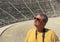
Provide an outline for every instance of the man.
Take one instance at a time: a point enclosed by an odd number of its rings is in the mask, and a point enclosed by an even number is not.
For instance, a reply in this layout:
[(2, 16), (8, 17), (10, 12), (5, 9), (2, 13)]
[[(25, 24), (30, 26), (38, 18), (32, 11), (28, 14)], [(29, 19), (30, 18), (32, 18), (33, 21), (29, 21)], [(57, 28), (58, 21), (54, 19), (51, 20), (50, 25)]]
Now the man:
[(29, 31), (26, 37), (25, 42), (58, 42), (59, 41), (57, 36), (56, 36), (55, 32), (49, 29), (45, 28), (45, 26), (48, 20), (48, 18), (45, 14), (41, 13), (37, 13), (39, 14), (35, 17), (34, 18), (34, 26), (37, 27), (30, 30)]

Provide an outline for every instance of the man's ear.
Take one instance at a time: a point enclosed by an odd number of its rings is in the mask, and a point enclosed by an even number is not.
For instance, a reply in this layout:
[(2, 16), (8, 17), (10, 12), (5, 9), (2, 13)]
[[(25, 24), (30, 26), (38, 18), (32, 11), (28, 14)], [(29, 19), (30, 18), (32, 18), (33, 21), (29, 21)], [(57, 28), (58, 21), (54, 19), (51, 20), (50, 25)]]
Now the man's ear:
[(45, 25), (46, 25), (46, 22), (42, 23)]

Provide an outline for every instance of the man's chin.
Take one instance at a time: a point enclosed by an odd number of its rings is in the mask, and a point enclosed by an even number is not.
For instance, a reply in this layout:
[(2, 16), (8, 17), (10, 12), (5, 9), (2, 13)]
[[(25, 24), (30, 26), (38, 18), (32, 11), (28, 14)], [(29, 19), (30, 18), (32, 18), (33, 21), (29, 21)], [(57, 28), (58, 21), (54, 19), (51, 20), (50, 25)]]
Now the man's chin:
[(37, 27), (37, 25), (33, 25), (36, 27)]

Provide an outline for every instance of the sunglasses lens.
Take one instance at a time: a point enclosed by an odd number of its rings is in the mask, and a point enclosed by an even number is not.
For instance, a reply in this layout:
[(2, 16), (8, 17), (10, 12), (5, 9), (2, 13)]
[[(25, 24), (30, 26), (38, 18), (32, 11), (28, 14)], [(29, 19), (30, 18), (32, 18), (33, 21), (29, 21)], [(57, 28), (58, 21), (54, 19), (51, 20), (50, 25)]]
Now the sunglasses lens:
[(40, 19), (37, 18), (38, 22)]
[(37, 20), (40, 21), (40, 19), (35, 17), (33, 18)]
[(36, 19), (36, 17), (33, 18)]

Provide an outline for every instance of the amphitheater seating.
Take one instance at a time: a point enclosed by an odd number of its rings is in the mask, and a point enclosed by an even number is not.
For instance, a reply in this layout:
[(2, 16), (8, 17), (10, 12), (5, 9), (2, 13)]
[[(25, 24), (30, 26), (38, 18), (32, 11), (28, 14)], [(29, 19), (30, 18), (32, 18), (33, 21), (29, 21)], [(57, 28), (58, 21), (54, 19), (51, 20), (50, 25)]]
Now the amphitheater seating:
[[(19, 22), (20, 21), (30, 20), (33, 19), (34, 16), (33, 16), (32, 12), (34, 13), (37, 13), (37, 12), (42, 12), (41, 7), (48, 17), (57, 17), (57, 16), (60, 16), (59, 13), (60, 13), (60, 11), (59, 11), (60, 9), (59, 8), (60, 8), (60, 6), (59, 6), (60, 4), (54, 1), (54, 4), (53, 4), (54, 8), (56, 8), (55, 10), (53, 10), (51, 4), (49, 3), (49, 1), (46, 1), (46, 2), (41, 1), (41, 2), (39, 1), (39, 4), (40, 4), (41, 8), (39, 6), (37, 2), (34, 2), (34, 0), (32, 2), (27, 1), (26, 3), (27, 3), (27, 6), (24, 3), (22, 3), (23, 2), (22, 0), (19, 1), (19, 2), (22, 1), (21, 3), (18, 4), (18, 3), (13, 3), (13, 0), (9, 0), (13, 4), (13, 6), (6, 1), (2, 0), (2, 2), (0, 3), (0, 7), (1, 9), (0, 9), (0, 27), (5, 26), (5, 25), (8, 25), (8, 24), (15, 23), (15, 22)], [(56, 14), (54, 14), (54, 11), (56, 11)], [(28, 9), (28, 7), (30, 8), (31, 10)], [(4, 21), (2, 22), (3, 19)], [(16, 2), (18, 2), (18, 0)], [(33, 14), (36, 15), (36, 14)], [(13, 7), (13, 6), (15, 6)], [(27, 7), (27, 6), (29, 6)], [(16, 10), (16, 9), (18, 9)], [(33, 11), (31, 12), (31, 11)], [(26, 1), (26, 0), (25, 0)], [(36, 1), (36, 0), (35, 0)], [(15, 1), (14, 1), (15, 2)], [(58, 7), (57, 6), (58, 6)], [(15, 8), (14, 8), (15, 7)], [(18, 11), (17, 10), (18, 10)]]

